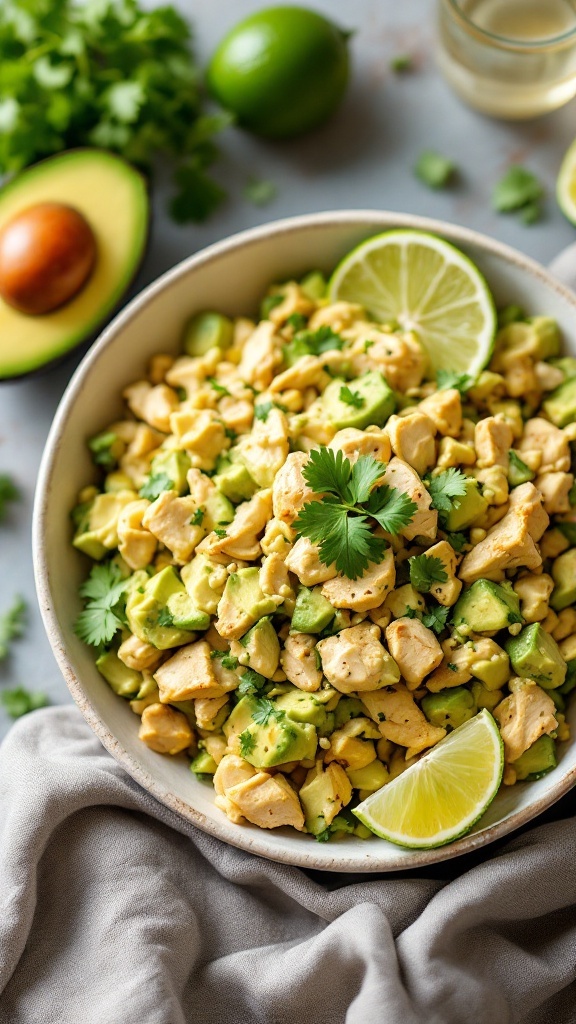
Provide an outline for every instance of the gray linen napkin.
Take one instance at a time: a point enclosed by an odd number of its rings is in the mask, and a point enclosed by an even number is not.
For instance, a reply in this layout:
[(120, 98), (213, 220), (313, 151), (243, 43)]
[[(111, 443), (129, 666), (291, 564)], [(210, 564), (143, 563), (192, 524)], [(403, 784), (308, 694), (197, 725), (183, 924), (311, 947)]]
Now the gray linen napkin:
[(55, 708), (33, 713), (15, 725), (0, 749), (0, 1021), (5, 1024), (370, 1024), (571, 1024), (576, 1020), (576, 817), (544, 823), (474, 859), (448, 861), (441, 870), (386, 876), (314, 876), (246, 854), (208, 837), (163, 807), (132, 781), (102, 747), (74, 708)]

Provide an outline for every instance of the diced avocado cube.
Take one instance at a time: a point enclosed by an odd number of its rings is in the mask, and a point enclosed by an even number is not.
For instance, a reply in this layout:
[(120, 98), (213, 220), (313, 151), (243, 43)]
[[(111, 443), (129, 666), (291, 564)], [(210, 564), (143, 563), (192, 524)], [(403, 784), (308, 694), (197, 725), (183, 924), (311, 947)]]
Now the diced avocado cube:
[[(363, 429), (370, 425), (383, 426), (395, 409), (394, 393), (381, 373), (377, 371), (371, 371), (348, 382), (342, 379), (335, 379), (326, 388), (320, 400), (326, 417), (338, 429), (352, 427)], [(353, 395), (352, 404), (341, 397), (344, 388)]]
[(290, 627), (293, 631), (313, 634), (318, 633), (325, 629), (333, 619), (335, 614), (335, 609), (322, 595), (320, 587), (310, 589), (302, 585), (298, 590)]
[(347, 769), (346, 773), (353, 787), (354, 788), (374, 792), (383, 787), (390, 779), (388, 771), (385, 765), (380, 761), (376, 759), (369, 764), (359, 769), (353, 770)]
[(561, 357), (559, 358), (554, 358), (550, 359), (551, 365), (561, 370), (566, 380), (576, 376), (576, 358), (572, 357)]
[(457, 728), (476, 714), (478, 709), (472, 691), (464, 686), (458, 686), (435, 693), (426, 695), (421, 702), (422, 709), (427, 719), (432, 725), (452, 730)]
[(479, 710), (485, 708), (491, 712), (504, 697), (502, 689), (488, 689), (480, 680), (476, 679), (471, 684), (471, 691), (476, 705)]
[(126, 448), (126, 443), (113, 432), (108, 431), (99, 434), (95, 436), (88, 441), (88, 446), (91, 452), (94, 463), (108, 472), (116, 468), (120, 459), (125, 452)]
[(509, 452), (509, 460), (508, 479), (509, 483), (512, 488), (535, 479), (535, 474), (512, 448)]
[(314, 758), (317, 745), (317, 735), (315, 727), (310, 723), (298, 722), (284, 714), (283, 716), (272, 715), (266, 723), (261, 725), (252, 719), (241, 735), (248, 740), (243, 755), (255, 768), (273, 767), (291, 761), (297, 761)]
[(132, 699), (136, 697), (143, 683), (143, 678), (141, 673), (126, 666), (119, 658), (115, 650), (109, 650), (98, 657), (95, 664), (98, 670), (116, 694), (127, 699)]
[(317, 301), (325, 297), (327, 292), (327, 282), (322, 272), (316, 270), (310, 272), (303, 277), (300, 282), (300, 287), (302, 291), (307, 297), (313, 301)]
[(542, 735), (512, 764), (518, 780), (533, 781), (543, 776), (557, 765), (556, 744), (554, 739), (548, 735)]
[(358, 717), (362, 717), (366, 715), (366, 708), (360, 699), (353, 697), (342, 697), (338, 702), (334, 712), (335, 728), (339, 728), (352, 719)]
[(232, 321), (227, 317), (219, 313), (211, 311), (205, 311), (194, 315), (187, 323), (185, 327), (182, 342), (183, 349), (187, 355), (195, 357), (202, 356), (211, 349), (215, 347), (225, 350), (232, 344), (234, 329)]
[(222, 493), (215, 491), (208, 495), (203, 504), (204, 516), (201, 524), (209, 531), (232, 522), (235, 512), (234, 507), (229, 499)]
[(219, 491), (231, 501), (237, 503), (250, 499), (255, 493), (258, 487), (243, 463), (238, 462), (225, 465), (212, 479)]
[(171, 594), (167, 601), (167, 608), (172, 618), (172, 622), (175, 628), (196, 631), (202, 631), (207, 629), (210, 624), (210, 615), (196, 607), (189, 594), (185, 591)]
[(324, 726), (327, 714), (323, 705), (315, 699), (314, 694), (305, 692), (296, 688), (294, 688), (288, 692), (277, 697), (274, 702), (277, 707), (285, 712), (287, 716), (295, 721), (309, 723), (320, 729)]
[(274, 613), (278, 607), (276, 600), (272, 597), (263, 593), (259, 583), (259, 570), (255, 565), (230, 574), (227, 579), (218, 610), (219, 617), (225, 617), (227, 621), (234, 620), (236, 635), (242, 636), (258, 619)]
[(510, 664), (508, 656), (504, 650), (500, 650), (486, 658), (478, 657), (480, 658), (470, 664), (470, 671), (474, 677), (482, 683), (485, 689), (498, 692), (503, 687), (510, 677)]
[(339, 811), (345, 803), (349, 802), (351, 795), (351, 786), (348, 779), (342, 779), (342, 786), (337, 778), (337, 774), (329, 770), (323, 770), (320, 762), (309, 773), (303, 785), (299, 791), (299, 797), (304, 810), (306, 827), (311, 834), (318, 835), (326, 829), (328, 821), (335, 820), (334, 810)]
[(333, 619), (321, 632), (321, 637), (324, 638), (331, 636), (350, 626), (350, 613), (343, 609), (336, 609)]
[(465, 483), (466, 493), (458, 498), (459, 506), (454, 506), (447, 512), (443, 514), (443, 522), (447, 531), (452, 532), (458, 532), (468, 528), (486, 512), (488, 504), (480, 492), (478, 482), (472, 478), (467, 478)]
[(175, 490), (181, 495), (188, 491), (186, 476), (191, 466), (191, 461), (189, 456), (184, 451), (174, 449), (162, 451), (152, 459), (150, 472), (151, 476), (164, 474), (173, 482)]
[(232, 710), (228, 718), (223, 726), (223, 732), (229, 742), (235, 737), (240, 735), (253, 724), (252, 714), (256, 710), (257, 706), (255, 697), (250, 694), (241, 698)]
[(552, 576), (555, 586), (550, 599), (550, 605), (557, 613), (576, 602), (576, 546), (560, 554), (554, 561), (552, 567)]
[(247, 665), (256, 672), (268, 679), (272, 677), (278, 668), (280, 657), (280, 645), (276, 631), (269, 617), (265, 616), (259, 619), (239, 641), (246, 650), (246, 657), (240, 657), (240, 662)]
[(559, 693), (561, 688), (548, 690), (548, 693), (554, 704), (557, 711), (564, 713), (566, 706), (566, 702), (564, 698), (563, 694)]
[(559, 689), (560, 693), (565, 696), (571, 693), (576, 686), (576, 659), (572, 660), (567, 660), (567, 672), (565, 681)]
[(525, 627), (518, 635), (508, 639), (505, 645), (514, 671), (520, 677), (534, 679), (543, 689), (553, 689), (560, 686), (564, 683), (567, 669), (557, 644), (552, 637), (542, 627), (538, 622)]
[(95, 560), (100, 560), (110, 551), (115, 549), (118, 545), (117, 523), (121, 512), (126, 505), (135, 500), (136, 494), (132, 491), (122, 491), (118, 492), (98, 494), (94, 499), (77, 519), (78, 527), (73, 539), (73, 546)]
[(522, 623), (519, 598), (509, 584), (500, 584), (480, 578), (467, 588), (460, 597), (454, 609), (453, 622), (456, 628), (466, 626), (472, 632), (491, 632), (503, 629), (514, 623)]
[(225, 567), (211, 560), (209, 556), (199, 553), (194, 556), (191, 562), (184, 566), (180, 572), (187, 591), (196, 607), (201, 611), (211, 615), (215, 615), (228, 575)]
[(558, 427), (563, 428), (576, 420), (576, 377), (572, 377), (561, 384), (553, 391), (543, 403), (543, 408), (550, 420)]
[(179, 594), (186, 596), (186, 590), (173, 566), (169, 566), (147, 580), (144, 586), (134, 587), (130, 590), (126, 606), (126, 613), (131, 631), (142, 640), (162, 650), (182, 645), (191, 642), (195, 634), (186, 629), (181, 629), (172, 624), (173, 619), (168, 607), (168, 602), (172, 595)]
[(217, 765), (212, 756), (206, 750), (201, 750), (192, 761), (190, 765), (190, 770), (195, 774), (199, 776), (210, 775), (214, 775)]
[(499, 331), (496, 340), (497, 350), (506, 349), (515, 349), (538, 360), (544, 360), (560, 355), (561, 339), (557, 322), (551, 317), (538, 316), (528, 318), (527, 320), (510, 322)]

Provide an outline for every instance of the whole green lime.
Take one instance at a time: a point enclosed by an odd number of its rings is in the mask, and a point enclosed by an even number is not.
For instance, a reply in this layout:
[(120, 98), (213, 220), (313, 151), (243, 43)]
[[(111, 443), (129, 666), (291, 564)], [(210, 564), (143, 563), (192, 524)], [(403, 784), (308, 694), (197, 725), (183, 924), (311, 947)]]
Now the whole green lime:
[(211, 92), (221, 105), (235, 114), (239, 124), (258, 135), (274, 139), (288, 138), (308, 132), (322, 123), (332, 114), (342, 99), (349, 76), (348, 34), (318, 13), (301, 7), (287, 6), (264, 9), (250, 16), (231, 30), (219, 45), (212, 58), (208, 70), (208, 84)]

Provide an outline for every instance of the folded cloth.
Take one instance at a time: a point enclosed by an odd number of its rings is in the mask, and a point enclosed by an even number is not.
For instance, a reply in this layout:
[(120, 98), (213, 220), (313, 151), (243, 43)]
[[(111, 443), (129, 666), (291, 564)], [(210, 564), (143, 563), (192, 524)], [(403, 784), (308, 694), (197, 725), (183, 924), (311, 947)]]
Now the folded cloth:
[(383, 876), (314, 875), (257, 858), (212, 839), (155, 801), (108, 755), (74, 708), (56, 708), (35, 712), (16, 724), (0, 749), (0, 1017), (2, 1024), (463, 1024), (573, 1024), (576, 1019), (576, 817), (540, 824), (474, 858), (449, 861), (439, 870)]

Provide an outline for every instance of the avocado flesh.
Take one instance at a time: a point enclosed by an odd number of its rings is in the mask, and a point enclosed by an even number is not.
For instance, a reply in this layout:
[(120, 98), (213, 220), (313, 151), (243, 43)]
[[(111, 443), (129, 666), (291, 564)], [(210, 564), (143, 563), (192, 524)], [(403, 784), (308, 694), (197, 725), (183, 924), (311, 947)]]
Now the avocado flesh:
[(165, 474), (172, 482), (178, 494), (182, 495), (188, 491), (187, 478), (186, 480), (187, 473), (191, 466), (191, 461), (189, 456), (185, 452), (178, 450), (167, 450), (163, 451), (152, 459), (150, 469), (150, 476)]
[(161, 651), (194, 641), (194, 633), (186, 629), (179, 628), (174, 625), (162, 625), (159, 620), (163, 610), (171, 615), (168, 605), (169, 600), (174, 595), (181, 594), (188, 598), (186, 590), (173, 567), (169, 566), (154, 576), (141, 588), (133, 588), (129, 595), (126, 606), (126, 614), (131, 631), (143, 641), (151, 644)]
[(97, 669), (107, 682), (115, 694), (128, 699), (132, 699), (139, 695), (143, 680), (142, 674), (135, 670), (131, 669), (122, 662), (115, 651), (109, 650), (97, 658), (96, 663)]
[(296, 688), (277, 697), (274, 702), (276, 706), (285, 712), (287, 716), (297, 722), (309, 723), (321, 729), (326, 721), (326, 712), (322, 704), (315, 699), (314, 695)]
[(526, 780), (531, 781), (539, 778), (557, 766), (556, 747), (554, 739), (548, 735), (543, 735), (516, 760), (512, 765), (516, 773), (516, 777), (520, 781)]
[(148, 236), (149, 204), (145, 181), (138, 171), (120, 158), (106, 151), (78, 148), (47, 159), (22, 172), (0, 191), (0, 228), (24, 209), (45, 202), (58, 202), (74, 207), (87, 219), (96, 237), (97, 257), (93, 271), (85, 286), (71, 301), (53, 312), (42, 316), (27, 316), (10, 307), (0, 298), (0, 380), (26, 375), (59, 358), (75, 346), (89, 338), (110, 315), (130, 284), (141, 262)]
[(550, 599), (550, 604), (554, 611), (558, 612), (571, 605), (576, 601), (576, 546), (563, 553), (555, 559), (552, 568), (552, 575), (555, 586)]
[(291, 629), (295, 632), (312, 633), (318, 633), (325, 629), (333, 619), (335, 614), (335, 609), (321, 593), (321, 587), (311, 589), (301, 586), (298, 591), (291, 623)]
[(451, 688), (438, 693), (426, 695), (422, 700), (422, 709), (427, 719), (432, 725), (444, 728), (455, 729), (473, 717), (478, 710), (472, 692), (464, 686)]
[[(245, 696), (239, 701), (224, 724), (223, 729), (229, 743), (233, 738), (246, 733), (250, 735), (252, 749), (243, 755), (247, 761), (257, 768), (271, 767), (291, 761), (313, 758), (316, 752), (317, 736), (315, 726), (308, 722), (297, 721), (284, 711), (282, 715), (270, 717), (267, 723), (261, 725), (254, 721), (253, 715), (258, 709), (258, 700), (251, 696)], [(278, 712), (283, 710), (278, 706)]]
[(520, 677), (532, 679), (545, 689), (553, 689), (562, 685), (565, 681), (567, 666), (554, 639), (546, 632), (538, 622), (526, 627), (516, 636), (509, 639), (505, 645), (508, 654), (514, 671)]
[(453, 621), (456, 628), (465, 625), (473, 632), (491, 632), (506, 628), (511, 624), (521, 622), (519, 598), (512, 589), (485, 579), (476, 580), (461, 596), (454, 609)]
[(374, 760), (369, 764), (359, 769), (354, 770), (346, 769), (346, 773), (354, 789), (368, 790), (373, 792), (381, 788), (390, 780), (389, 772), (383, 763), (378, 760)]
[[(354, 427), (362, 430), (372, 424), (383, 426), (395, 409), (395, 395), (382, 374), (377, 371), (371, 371), (350, 381), (336, 379), (327, 386), (321, 398), (321, 404), (326, 417), (337, 429)], [(340, 398), (341, 389), (346, 386), (358, 396), (358, 400), (363, 402), (360, 408), (347, 403)]]
[(551, 421), (558, 427), (562, 428), (573, 422), (576, 418), (576, 377), (567, 380), (556, 388), (543, 403), (543, 408)]
[(217, 765), (211, 755), (206, 751), (200, 751), (192, 761), (190, 765), (190, 770), (195, 774), (200, 776), (205, 775), (214, 775)]
[(457, 532), (467, 528), (483, 515), (488, 507), (488, 503), (480, 493), (477, 481), (472, 478), (468, 478), (465, 483), (466, 493), (458, 498), (459, 504), (453, 507), (444, 515), (444, 526), (450, 532)]
[(237, 503), (250, 499), (258, 488), (243, 463), (230, 463), (224, 465), (213, 478), (213, 482), (220, 492), (231, 501)]

